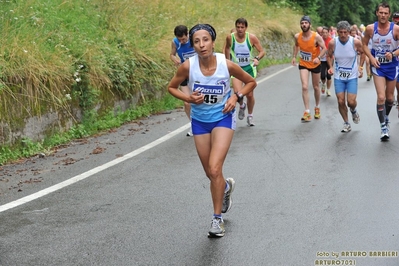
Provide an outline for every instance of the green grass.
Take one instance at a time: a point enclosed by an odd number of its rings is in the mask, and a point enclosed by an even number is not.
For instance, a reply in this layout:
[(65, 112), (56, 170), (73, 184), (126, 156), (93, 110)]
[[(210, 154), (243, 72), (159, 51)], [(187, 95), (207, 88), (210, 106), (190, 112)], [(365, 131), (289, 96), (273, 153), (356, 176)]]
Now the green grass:
[[(22, 138), (16, 143), (11, 143), (4, 135), (0, 143), (0, 163), (4, 163), (44, 151), (48, 151), (54, 146), (66, 143), (75, 138), (85, 137), (107, 129), (116, 127), (146, 115), (181, 106), (181, 102), (168, 96), (159, 99), (159, 95), (165, 95), (167, 85), (176, 70), (169, 58), (170, 47), (174, 27), (179, 24), (184, 24), (190, 27), (197, 23), (209, 23), (215, 27), (218, 35), (216, 42), (216, 51), (221, 51), (225, 37), (230, 31), (238, 17), (245, 17), (249, 22), (248, 31), (256, 34), (259, 38), (271, 31), (290, 36), (299, 29), (298, 23), (300, 15), (297, 11), (279, 7), (274, 3), (269, 5), (262, 0), (224, 1), (181, 0), (178, 5), (173, 0), (156, 0), (152, 1), (136, 0), (41, 0), (0, 0), (0, 20), (1, 24), (0, 55), (0, 122), (14, 129), (22, 128), (25, 119), (55, 111), (70, 114), (74, 114), (74, 108), (80, 108), (84, 113), (83, 120), (65, 132), (60, 132), (37, 142)], [(137, 98), (137, 104), (125, 112), (115, 111), (110, 108), (116, 100)], [(266, 57), (261, 62), (260, 68), (278, 63), (289, 62), (285, 59), (278, 61)], [(99, 112), (94, 107), (101, 105)]]
[(159, 113), (166, 110), (172, 110), (183, 106), (182, 102), (169, 95), (167, 95), (160, 100), (152, 100), (137, 107), (123, 112), (119, 112), (115, 115), (114, 111), (110, 111), (105, 115), (101, 117), (91, 118), (87, 120), (83, 120), (83, 122), (74, 126), (66, 132), (62, 132), (56, 133), (40, 141), (36, 142), (26, 138), (22, 139), (19, 145), (8, 146), (6, 145), (0, 147), (0, 165), (20, 159), (33, 156), (39, 153), (43, 153), (47, 154), (51, 153), (51, 149), (60, 145), (69, 143), (71, 140), (85, 138), (105, 131), (110, 129), (117, 128), (129, 122), (151, 115)]

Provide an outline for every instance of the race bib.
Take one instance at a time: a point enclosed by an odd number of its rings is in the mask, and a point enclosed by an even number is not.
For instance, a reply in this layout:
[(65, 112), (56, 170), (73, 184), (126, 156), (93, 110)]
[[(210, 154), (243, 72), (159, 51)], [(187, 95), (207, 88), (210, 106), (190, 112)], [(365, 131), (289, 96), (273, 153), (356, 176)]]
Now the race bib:
[(204, 104), (206, 104), (210, 105), (222, 102), (224, 94), (224, 86), (222, 85), (207, 85), (195, 83), (194, 85), (193, 92), (197, 91), (202, 92), (200, 93), (204, 95)]
[(248, 53), (237, 53), (236, 56), (238, 65), (243, 66), (249, 65), (250, 63), (250, 54)]
[(339, 79), (348, 79), (350, 76), (352, 72), (352, 68), (339, 67), (338, 70)]
[(393, 59), (389, 60), (385, 57), (385, 53), (377, 53), (375, 57), (380, 64), (385, 64), (390, 63), (393, 61), (391, 60)]
[(312, 61), (312, 54), (308, 52), (306, 52), (300, 51), (300, 58), (304, 61), (308, 61), (308, 62)]

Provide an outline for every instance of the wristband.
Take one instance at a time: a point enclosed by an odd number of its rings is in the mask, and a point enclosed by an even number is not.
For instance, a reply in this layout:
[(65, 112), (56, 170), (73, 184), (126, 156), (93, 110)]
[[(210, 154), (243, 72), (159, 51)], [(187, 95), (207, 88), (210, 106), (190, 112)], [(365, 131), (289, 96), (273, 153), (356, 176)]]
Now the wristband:
[(261, 59), (257, 56), (253, 57), (258, 60), (259, 62), (260, 60)]
[(243, 98), (243, 94), (238, 92), (235, 92), (235, 94), (237, 97), (237, 102), (240, 102)]

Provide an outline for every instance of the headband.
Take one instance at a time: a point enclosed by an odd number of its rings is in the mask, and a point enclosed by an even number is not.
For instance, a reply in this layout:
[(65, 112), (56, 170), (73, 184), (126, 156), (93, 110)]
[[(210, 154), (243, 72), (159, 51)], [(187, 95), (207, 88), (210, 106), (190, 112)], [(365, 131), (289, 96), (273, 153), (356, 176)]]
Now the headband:
[(311, 24), (311, 20), (309, 16), (303, 16), (300, 21), (300, 22), (305, 21), (309, 22), (309, 24)]
[(200, 30), (205, 30), (210, 34), (212, 41), (215, 41), (216, 37), (216, 32), (214, 28), (211, 25), (207, 24), (197, 24), (190, 29), (189, 34), (190, 41), (190, 45), (193, 46), (193, 37), (194, 33)]

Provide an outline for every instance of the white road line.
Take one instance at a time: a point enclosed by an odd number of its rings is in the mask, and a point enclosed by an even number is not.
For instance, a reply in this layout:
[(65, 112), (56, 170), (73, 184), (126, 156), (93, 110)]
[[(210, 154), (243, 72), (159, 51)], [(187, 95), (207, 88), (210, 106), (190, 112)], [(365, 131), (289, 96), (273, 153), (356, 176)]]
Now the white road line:
[(292, 68), (294, 66), (290, 66), (288, 67), (283, 69), (273, 74), (262, 79), (256, 82), (258, 83), (258, 84), (263, 82), (283, 72), (287, 70)]
[(97, 167), (60, 183), (47, 188), (30, 195), (26, 196), (22, 198), (0, 206), (0, 213), (23, 204), (34, 200), (44, 196), (68, 186), (78, 182), (87, 178), (106, 169), (116, 165), (124, 161), (134, 157), (164, 142), (182, 132), (187, 130), (191, 126), (189, 122), (187, 124), (164, 136), (144, 146), (125, 155), (114, 160)]
[[(192, 124), (188, 123), (187, 124), (164, 136), (142, 147), (123, 156), (83, 173), (62, 182), (37, 192), (6, 204), (0, 206), (0, 213), (37, 199), (56, 191), (73, 184), (85, 179), (106, 169), (116, 165), (124, 161), (132, 158), (168, 140), (184, 131), (188, 130)], [(275, 73), (256, 82), (259, 84), (291, 68), (290, 66)]]

